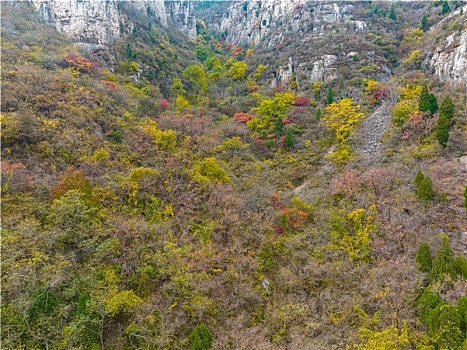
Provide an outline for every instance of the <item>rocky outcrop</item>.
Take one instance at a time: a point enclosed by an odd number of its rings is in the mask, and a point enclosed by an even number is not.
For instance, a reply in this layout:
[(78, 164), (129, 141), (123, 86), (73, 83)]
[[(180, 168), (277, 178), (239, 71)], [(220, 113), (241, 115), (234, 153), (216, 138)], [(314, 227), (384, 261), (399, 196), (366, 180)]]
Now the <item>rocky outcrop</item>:
[[(229, 9), (224, 15), (220, 25), (213, 23), (211, 25), (226, 35), (226, 40), (232, 43), (251, 43), (258, 44), (264, 40), (267, 40), (266, 47), (283, 42), (287, 32), (292, 32), (299, 37), (306, 33), (311, 33), (316, 36), (322, 36), (328, 24), (349, 19), (353, 5), (341, 3), (315, 3), (302, 0), (266, 0), (258, 2), (233, 2)], [(356, 30), (365, 30), (366, 22), (358, 21), (355, 25)]]
[[(275, 88), (288, 85), (292, 80), (299, 84), (310, 84), (316, 81), (329, 81), (337, 78), (337, 70), (336, 63), (343, 54), (334, 48), (323, 46), (319, 46), (318, 41), (324, 43), (331, 33), (335, 33), (348, 31), (350, 35), (367, 30), (367, 25), (364, 21), (352, 19), (352, 15), (355, 5), (350, 3), (297, 0), (265, 0), (261, 1), (232, 2), (229, 8), (225, 10), (221, 20), (213, 20), (206, 23), (209, 28), (221, 31), (227, 41), (233, 44), (253, 44), (263, 50), (275, 50), (279, 55), (270, 85)], [(302, 47), (298, 48), (299, 42), (304, 44), (311, 43), (316, 47), (312, 50)], [(283, 53), (289, 53), (286, 63)], [(292, 43), (294, 47), (291, 51), (289, 48)], [(340, 61), (346, 59), (341, 57)]]
[(182, 0), (174, 1), (166, 0), (165, 3), (165, 9), (167, 14), (168, 20), (170, 25), (177, 28), (191, 38), (195, 38), (197, 34), (196, 27), (196, 20), (193, 5), (189, 0)]
[(157, 21), (163, 26), (171, 25), (179, 29), (190, 37), (196, 37), (196, 23), (193, 6), (190, 0), (177, 0), (173, 1), (155, 0), (131, 0), (120, 3), (116, 0), (105, 0), (100, 1), (92, 0), (31, 0), (41, 16), (59, 32), (68, 35), (73, 41), (98, 45), (111, 43), (130, 30), (134, 25), (129, 18), (129, 11), (136, 15), (141, 13)]
[(442, 44), (436, 48), (429, 64), (434, 68), (435, 74), (440, 81), (449, 83), (453, 85), (459, 84), (463, 84), (467, 86), (467, 30), (465, 29), (460, 33), (454, 33), (448, 36)]
[(119, 14), (117, 7), (116, 1), (97, 1), (87, 0), (83, 1), (71, 0), (66, 1), (58, 0), (31, 0), (41, 15), (49, 24), (54, 26), (58, 32), (67, 34), (75, 41), (96, 44), (108, 43), (117, 39), (120, 35)]

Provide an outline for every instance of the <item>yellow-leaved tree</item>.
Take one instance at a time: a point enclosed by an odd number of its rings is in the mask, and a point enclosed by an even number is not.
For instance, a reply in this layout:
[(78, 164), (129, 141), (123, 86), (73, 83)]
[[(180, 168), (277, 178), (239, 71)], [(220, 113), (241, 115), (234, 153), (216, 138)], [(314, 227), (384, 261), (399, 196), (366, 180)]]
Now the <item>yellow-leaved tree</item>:
[(352, 98), (346, 98), (334, 103), (329, 104), (326, 108), (326, 112), (323, 120), (326, 126), (334, 130), (336, 134), (336, 138), (339, 143), (344, 143), (352, 133), (355, 126), (358, 122), (364, 118), (364, 114), (360, 112), (360, 105), (354, 105)]

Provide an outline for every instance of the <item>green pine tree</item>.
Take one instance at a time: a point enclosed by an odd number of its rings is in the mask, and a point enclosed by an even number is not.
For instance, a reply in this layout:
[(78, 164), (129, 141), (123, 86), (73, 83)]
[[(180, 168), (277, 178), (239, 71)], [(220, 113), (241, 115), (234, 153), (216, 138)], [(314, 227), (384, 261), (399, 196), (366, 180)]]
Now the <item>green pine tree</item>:
[(130, 60), (133, 56), (133, 50), (132, 52), (131, 47), (129, 43), (128, 42), (126, 50), (126, 54), (127, 58), (130, 58)]
[(433, 195), (433, 187), (431, 179), (427, 176), (425, 176), (420, 183), (418, 187), (417, 196), (420, 200), (427, 202), (428, 202), (432, 199)]
[(318, 108), (316, 111), (316, 119), (318, 120), (322, 119), (321, 118), (322, 113), (321, 108)]
[(430, 272), (432, 268), (432, 256), (431, 258), (429, 243), (427, 242), (423, 242), (420, 246), (416, 254), (415, 261), (417, 266), (420, 271), (425, 272)]
[(459, 298), (456, 303), (456, 308), (461, 318), (461, 330), (465, 335), (467, 331), (467, 295), (463, 297)]
[(292, 148), (293, 146), (293, 131), (291, 127), (287, 128), (286, 133), (284, 140), (284, 146), (288, 148)]
[(327, 92), (326, 100), (327, 104), (330, 104), (334, 102), (334, 92), (331, 86), (329, 86)]
[(448, 95), (442, 102), (439, 111), (440, 117), (443, 116), (450, 122), (453, 118), (454, 112), (454, 105), (450, 97)]
[(212, 340), (213, 340), (211, 332), (207, 326), (203, 324), (196, 326), (192, 333), (189, 335), (190, 341), (190, 350), (207, 350), (211, 349), (212, 345)]
[(464, 206), (467, 210), (467, 185), (464, 191)]
[(426, 14), (424, 12), (421, 22), (421, 28), (424, 32), (425, 31), (428, 29), (428, 22)]
[(432, 115), (438, 111), (438, 106), (436, 96), (432, 93), (430, 93), (429, 96), (430, 111)]
[(284, 124), (281, 118), (279, 117), (276, 122), (275, 127), (275, 131), (278, 133), (282, 133), (284, 125)]
[(449, 242), (449, 238), (445, 235), (444, 235), (442, 244), (437, 253), (432, 265), (432, 270), (430, 274), (430, 278), (432, 281), (436, 281), (447, 275), (454, 279), (456, 278), (456, 266), (452, 249)]
[(442, 302), (442, 299), (437, 292), (432, 292), (428, 286), (417, 299), (417, 303), (420, 307), (420, 318), (422, 322), (428, 326), (430, 313)]
[(416, 175), (414, 179), (414, 184), (418, 187), (423, 179), (424, 177), (424, 176), (421, 170), (419, 170)]
[(388, 18), (394, 20), (395, 22), (397, 18), (396, 16), (395, 5), (394, 1), (391, 6), (390, 11)]
[(444, 148), (446, 147), (449, 137), (448, 121), (447, 121), (446, 117), (442, 116), (441, 115), (438, 119), (437, 127), (436, 132), (436, 137), (441, 146)]
[(455, 260), (456, 273), (458, 276), (462, 276), (463, 278), (467, 279), (467, 258), (464, 256), (466, 255), (460, 254)]
[(450, 7), (448, 3), (448, 1), (443, 1), (442, 5), (442, 9), (441, 14), (444, 14), (450, 11)]
[(424, 112), (429, 112), (430, 110), (430, 99), (428, 89), (429, 88), (425, 85), (422, 89), (420, 94), (419, 105), (419, 111)]
[(460, 349), (463, 339), (463, 335), (461, 329), (461, 318), (454, 305), (447, 302), (443, 302), (436, 307), (437, 308), (431, 312), (429, 319), (429, 334), (436, 345), (438, 349)]

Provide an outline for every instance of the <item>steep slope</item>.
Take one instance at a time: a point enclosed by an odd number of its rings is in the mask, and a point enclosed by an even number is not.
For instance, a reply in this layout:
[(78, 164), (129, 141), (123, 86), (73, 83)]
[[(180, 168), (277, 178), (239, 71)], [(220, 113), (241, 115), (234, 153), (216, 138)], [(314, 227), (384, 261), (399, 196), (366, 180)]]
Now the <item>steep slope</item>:
[(123, 34), (128, 34), (133, 29), (134, 23), (127, 18), (129, 13), (146, 15), (155, 20), (165, 27), (169, 25), (180, 30), (185, 34), (192, 38), (196, 36), (196, 22), (193, 11), (193, 4), (188, 0), (169, 1), (157, 0), (133, 0), (126, 2), (121, 2), (114, 0), (109, 1), (75, 0), (64, 1), (46, 0), (30, 0), (34, 5), (42, 17), (60, 33), (65, 33), (75, 41), (93, 44), (109, 44), (114, 42)]
[(434, 69), (435, 75), (440, 81), (449, 83), (453, 85), (457, 84), (461, 84), (467, 87), (467, 27), (460, 32), (453, 33), (446, 38), (439, 46), (437, 46), (430, 60), (430, 64)]
[[(436, 3), (418, 2), (385, 2), (351, 3), (350, 15), (334, 9), (333, 2), (312, 2), (285, 15), (279, 2), (273, 0), (264, 15), (277, 13), (277, 28), (266, 33), (256, 45), (223, 42), (222, 33), (208, 30), (211, 22), (222, 18), (228, 4), (198, 3), (208, 16), (197, 24), (199, 36), (190, 39), (171, 27), (160, 26), (154, 14), (135, 9), (131, 2), (118, 2), (118, 14), (131, 21), (115, 43), (76, 45), (76, 41), (46, 24), (31, 3), (15, 2), (2, 3), (1, 122), (2, 301), (2, 349), (139, 349), (378, 350), (379, 346), (390, 349), (457, 350), (467, 347), (465, 313), (467, 304), (466, 213), (467, 111), (465, 87), (437, 81), (429, 68), (431, 47), (462, 28), (465, 14), (443, 23), (438, 33), (418, 29), (424, 10), (431, 26), (448, 17)], [(304, 28), (301, 39), (284, 23), (300, 15), (294, 25)], [(247, 18), (256, 16), (256, 4), (246, 2)], [(357, 32), (354, 21), (366, 21), (365, 29)], [(322, 35), (310, 28), (324, 24)], [(321, 11), (315, 22), (309, 9)], [(369, 156), (352, 153), (360, 146)]]
[(391, 117), (391, 111), (392, 107), (387, 102), (383, 102), (383, 104), (376, 109), (372, 114), (366, 117), (362, 123), (361, 127), (357, 132), (354, 138), (356, 141), (357, 145), (355, 150), (363, 155), (364, 160), (368, 164), (374, 164), (381, 160), (382, 153), (381, 155), (382, 140), (386, 132), (389, 128), (392, 122)]

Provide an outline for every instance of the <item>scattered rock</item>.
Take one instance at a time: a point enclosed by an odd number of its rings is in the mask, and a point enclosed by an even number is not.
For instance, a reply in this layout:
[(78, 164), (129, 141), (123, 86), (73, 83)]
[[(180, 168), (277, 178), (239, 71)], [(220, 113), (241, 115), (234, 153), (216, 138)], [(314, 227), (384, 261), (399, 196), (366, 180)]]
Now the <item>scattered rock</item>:
[(391, 116), (390, 109), (386, 102), (384, 102), (379, 108), (375, 110), (373, 114), (364, 119), (360, 130), (356, 134), (354, 138), (356, 140), (361, 140), (358, 147), (355, 150), (363, 155), (364, 158), (368, 160), (375, 160), (381, 156), (381, 141), (384, 136), (384, 134), (391, 124)]

